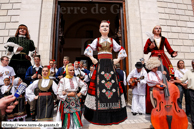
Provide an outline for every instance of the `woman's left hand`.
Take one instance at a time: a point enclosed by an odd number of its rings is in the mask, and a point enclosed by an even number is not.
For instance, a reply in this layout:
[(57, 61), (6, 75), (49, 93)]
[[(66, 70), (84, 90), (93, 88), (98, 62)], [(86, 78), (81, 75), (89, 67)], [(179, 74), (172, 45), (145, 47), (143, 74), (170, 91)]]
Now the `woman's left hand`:
[(81, 96), (81, 92), (80, 91), (77, 95), (79, 98)]

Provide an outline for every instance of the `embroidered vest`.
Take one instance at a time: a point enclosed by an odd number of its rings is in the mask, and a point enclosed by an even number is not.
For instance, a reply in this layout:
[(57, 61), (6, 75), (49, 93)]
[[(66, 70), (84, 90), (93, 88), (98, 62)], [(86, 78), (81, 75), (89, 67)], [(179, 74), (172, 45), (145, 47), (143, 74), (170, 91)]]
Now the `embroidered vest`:
[(38, 92), (53, 92), (52, 89), (53, 80), (50, 80), (48, 86), (47, 87), (43, 87), (41, 86), (42, 82), (42, 79), (40, 79), (38, 83)]
[(101, 38), (98, 38), (97, 43), (97, 47), (98, 53), (101, 52), (111, 52), (112, 54), (113, 44), (113, 40), (114, 39), (110, 38), (111, 42), (105, 41), (101, 43), (99, 43), (100, 39)]

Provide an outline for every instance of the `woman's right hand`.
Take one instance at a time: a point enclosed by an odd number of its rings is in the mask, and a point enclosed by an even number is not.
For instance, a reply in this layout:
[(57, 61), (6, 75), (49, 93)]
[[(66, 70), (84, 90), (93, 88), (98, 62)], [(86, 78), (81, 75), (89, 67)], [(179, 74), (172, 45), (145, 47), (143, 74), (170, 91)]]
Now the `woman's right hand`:
[(66, 95), (69, 97), (75, 97), (76, 95), (76, 93), (75, 92), (71, 92)]
[(153, 41), (149, 47), (151, 49), (155, 48), (155, 43), (154, 45)]
[(96, 59), (92, 56), (90, 56), (90, 58), (92, 62), (94, 65), (98, 63), (98, 60)]
[(37, 97), (33, 98), (37, 100), (38, 98), (38, 96), (35, 96)]
[(23, 49), (23, 47), (18, 47), (17, 52), (20, 51), (24, 50)]

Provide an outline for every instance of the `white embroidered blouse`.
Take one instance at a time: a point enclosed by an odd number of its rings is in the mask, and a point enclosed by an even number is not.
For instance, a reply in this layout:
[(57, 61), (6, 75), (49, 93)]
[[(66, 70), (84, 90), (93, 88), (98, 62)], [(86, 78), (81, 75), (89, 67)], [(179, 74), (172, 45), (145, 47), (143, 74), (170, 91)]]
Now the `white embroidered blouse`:
[(62, 92), (63, 91), (68, 92), (66, 93), (71, 92), (73, 92), (71, 91), (77, 92), (79, 87), (81, 88), (81, 91), (80, 91), (82, 95), (86, 95), (87, 91), (88, 88), (86, 83), (85, 83), (77, 77), (70, 78), (72, 79), (66, 78), (65, 77), (61, 79), (58, 85), (59, 86), (58, 93), (57, 93), (60, 99), (63, 101), (66, 99), (67, 95), (63, 95)]
[[(34, 89), (38, 87), (38, 84), (39, 80), (36, 80), (26, 88), (26, 97), (27, 97), (29, 101), (33, 101), (35, 97), (34, 90)], [(43, 88), (48, 86), (50, 79), (42, 79), (41, 87), (43, 87)], [(57, 95), (58, 86), (53, 80), (52, 89), (55, 95), (56, 94)]]
[[(123, 47), (121, 47), (113, 38), (113, 49), (115, 52), (119, 52), (118, 57), (118, 58), (125, 59), (123, 58), (127, 57), (126, 51), (125, 51)], [(84, 52), (84, 55), (90, 57), (88, 56), (93, 56), (93, 51), (96, 51), (98, 39), (97, 38), (90, 44), (88, 45), (91, 47), (87, 47)], [(104, 39), (100, 38), (99, 41), (99, 43), (101, 43), (105, 41), (110, 42), (111, 42), (111, 39), (110, 38)], [(98, 54), (113, 54), (110, 52), (98, 52)]]
[(148, 86), (152, 87), (159, 84), (162, 80), (162, 75), (161, 71), (156, 71), (156, 73), (155, 73), (151, 71), (147, 74), (147, 81), (146, 79)]

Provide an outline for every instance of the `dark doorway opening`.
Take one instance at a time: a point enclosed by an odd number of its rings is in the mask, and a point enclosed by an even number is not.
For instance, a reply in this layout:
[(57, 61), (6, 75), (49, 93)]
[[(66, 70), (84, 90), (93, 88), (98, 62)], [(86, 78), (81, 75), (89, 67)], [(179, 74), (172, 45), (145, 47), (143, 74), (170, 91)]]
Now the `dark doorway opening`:
[[(109, 20), (110, 22), (110, 29), (109, 36), (117, 41), (117, 43), (121, 44), (123, 47), (125, 41), (124, 36), (124, 32), (122, 10), (122, 5), (121, 3), (117, 3), (91, 2), (65, 2), (59, 1), (57, 7), (56, 23), (55, 46), (54, 57), (57, 61), (57, 66), (60, 67), (64, 64), (62, 64), (63, 58), (64, 56), (68, 56), (70, 57), (70, 61), (72, 64), (75, 60), (79, 61), (84, 60), (88, 66), (88, 67), (93, 64), (92, 63), (88, 57), (84, 56), (84, 51), (88, 44), (90, 44), (94, 39), (99, 37), (101, 36), (99, 32), (99, 27), (101, 20)], [(113, 53), (113, 58), (116, 58), (117, 54), (118, 53)], [(95, 52), (93, 56), (97, 58), (97, 52)], [(124, 68), (126, 67), (125, 65)]]

